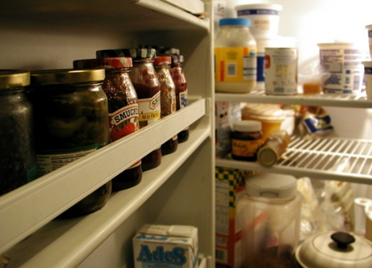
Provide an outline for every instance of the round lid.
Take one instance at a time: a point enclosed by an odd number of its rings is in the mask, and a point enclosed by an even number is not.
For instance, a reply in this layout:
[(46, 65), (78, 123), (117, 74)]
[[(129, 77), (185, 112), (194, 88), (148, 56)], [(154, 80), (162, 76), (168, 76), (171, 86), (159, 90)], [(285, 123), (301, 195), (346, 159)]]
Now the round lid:
[(357, 45), (352, 43), (346, 42), (332, 42), (330, 43), (320, 43), (316, 44), (321, 48), (323, 47), (324, 48), (334, 47), (341, 48), (347, 48), (354, 47)]
[(31, 85), (34, 86), (53, 85), (74, 84), (92, 82), (99, 82), (105, 79), (105, 69), (84, 69), (80, 70), (60, 69), (53, 70), (47, 70), (31, 71)]
[(249, 196), (255, 197), (277, 198), (282, 199), (290, 199), (296, 196), (297, 190), (297, 180), (293, 176), (287, 175), (276, 174), (268, 173), (260, 173), (246, 179), (246, 191)]
[(245, 120), (241, 121), (234, 121), (233, 124), (233, 129), (234, 131), (245, 132), (252, 132), (261, 131), (262, 127), (262, 123), (260, 121), (250, 120)]
[(155, 48), (157, 50), (157, 54), (162, 55), (180, 55), (180, 49), (171, 47), (165, 47), (164, 47), (157, 46), (152, 48)]
[(258, 103), (256, 104), (247, 104), (244, 108), (243, 106), (242, 113), (243, 115), (259, 119), (276, 120), (282, 120), (286, 117), (283, 111), (279, 105), (273, 104), (262, 104)]
[(118, 49), (100, 50), (96, 51), (96, 57), (99, 58), (103, 58), (122, 57), (130, 57), (133, 59), (139, 59), (154, 58), (156, 55), (156, 49), (152, 48), (129, 48), (127, 49)]
[(368, 268), (372, 267), (372, 243), (364, 238), (350, 233), (342, 232), (324, 232), (312, 236), (306, 239), (296, 250), (296, 258), (300, 265), (305, 268), (333, 268), (346, 267)]
[(102, 68), (106, 69), (119, 68), (130, 68), (133, 66), (132, 62), (132, 58), (128, 57), (117, 57), (115, 58), (107, 58), (91, 59), (87, 59), (77, 60), (73, 61), (73, 65), (74, 69), (85, 69)]
[[(282, 5), (278, 4), (263, 3), (259, 3), (257, 4), (246, 4), (238, 5), (234, 8), (237, 10), (249, 10), (266, 9), (278, 11), (282, 10)], [(265, 15), (268, 13), (264, 13), (261, 15)], [(268, 14), (271, 15), (271, 13)]]
[(183, 63), (184, 61), (184, 56), (182, 55), (171, 55), (172, 61), (174, 63)]
[(18, 87), (24, 87), (29, 85), (30, 83), (30, 74), (28, 71), (18, 70), (0, 70), (0, 88), (3, 89), (8, 89)]
[(156, 65), (165, 64), (170, 65), (172, 61), (170, 56), (158, 56), (154, 58), (154, 60), (153, 64)]
[(258, 158), (258, 162), (264, 166), (271, 166), (275, 164), (278, 160), (278, 155), (276, 152), (276, 151), (269, 147), (261, 147), (263, 148), (259, 149), (257, 157)]
[(219, 20), (219, 26), (245, 26), (250, 27), (251, 25), (251, 20), (247, 18), (224, 18)]

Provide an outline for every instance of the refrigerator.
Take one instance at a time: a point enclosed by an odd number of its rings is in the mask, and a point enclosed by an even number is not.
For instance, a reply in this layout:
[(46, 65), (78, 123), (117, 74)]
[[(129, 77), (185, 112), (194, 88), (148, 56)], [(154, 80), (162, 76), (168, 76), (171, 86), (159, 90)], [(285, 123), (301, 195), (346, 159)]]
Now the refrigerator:
[[(280, 98), (245, 94), (214, 94), (213, 42), (217, 18), (237, 16), (233, 6), (249, 1), (193, 0), (146, 0), (74, 1), (17, 0), (0, 2), (1, 69), (57, 69), (72, 68), (72, 60), (95, 57), (96, 50), (103, 49), (156, 45), (179, 48), (185, 59), (183, 66), (188, 83), (188, 106), (154, 124), (142, 129), (137, 133), (124, 138), (0, 197), (0, 254), (9, 260), (8, 267), (48, 267), (113, 268), (134, 267), (132, 238), (144, 224), (189, 225), (197, 227), (199, 242), (199, 267), (215, 267), (215, 166), (262, 171), (352, 182), (359, 196), (370, 197), (372, 193), (370, 189), (371, 173), (337, 173), (315, 167), (279, 166), (265, 168), (256, 163), (252, 163), (215, 159), (215, 139), (214, 102), (219, 101), (317, 105), (326, 107), (338, 135), (350, 142), (369, 141), (372, 115), (372, 102), (364, 99), (357, 100), (306, 98)], [(322, 38), (360, 40), (367, 42), (364, 26), (371, 23), (368, 12), (371, 8), (369, 1), (357, 0), (353, 2), (332, 0), (300, 1), (279, 0), (274, 2), (284, 6), (280, 14), (279, 34), (296, 38), (300, 55), (299, 67), (318, 58), (317, 42), (323, 42)], [(86, 216), (68, 220), (54, 220), (57, 216), (107, 182), (158, 146), (189, 125), (190, 137), (187, 142), (180, 144), (176, 152), (163, 157), (160, 167), (145, 172), (140, 184), (132, 188), (114, 193), (102, 209)]]

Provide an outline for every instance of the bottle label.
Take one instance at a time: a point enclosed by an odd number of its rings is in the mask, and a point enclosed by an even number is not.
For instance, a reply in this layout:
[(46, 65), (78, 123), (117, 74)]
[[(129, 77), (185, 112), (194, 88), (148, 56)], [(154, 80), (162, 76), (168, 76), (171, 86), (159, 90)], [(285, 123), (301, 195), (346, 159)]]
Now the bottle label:
[(67, 150), (49, 151), (37, 154), (38, 171), (38, 175), (41, 176), (56, 170), (86, 155), (95, 151), (99, 148), (98, 143), (93, 145), (80, 148), (69, 149)]
[(261, 144), (261, 140), (242, 140), (232, 139), (232, 154), (236, 156), (244, 157), (248, 157), (255, 156)]
[(225, 47), (223, 48), (215, 48), (214, 52), (215, 54), (215, 82), (243, 82), (256, 81), (257, 66), (256, 47)]
[(139, 120), (140, 128), (144, 127), (159, 120), (161, 117), (160, 93), (160, 91), (151, 98), (142, 99), (138, 99), (139, 109)]
[(179, 93), (179, 97), (180, 109), (181, 109), (187, 106), (188, 104), (188, 94), (187, 90), (184, 91)]
[(109, 118), (110, 136), (111, 141), (115, 141), (127, 135), (139, 130), (138, 108), (138, 104), (133, 104), (122, 107), (121, 109), (109, 114)]

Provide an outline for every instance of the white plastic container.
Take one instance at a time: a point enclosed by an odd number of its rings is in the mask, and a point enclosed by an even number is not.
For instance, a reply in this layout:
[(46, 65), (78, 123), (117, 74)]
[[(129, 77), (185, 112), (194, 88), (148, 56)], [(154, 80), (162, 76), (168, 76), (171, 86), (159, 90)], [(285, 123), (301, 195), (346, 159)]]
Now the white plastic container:
[(263, 3), (261, 4), (249, 4), (237, 5), (235, 8), (237, 12), (237, 17), (249, 18), (252, 22), (251, 31), (255, 38), (268, 38), (276, 36), (278, 33), (280, 16), (278, 12), (282, 10), (282, 6), (278, 4)]
[(372, 61), (363, 61), (364, 69), (365, 87), (366, 95), (367, 99), (372, 100)]
[(215, 38), (215, 46), (214, 50), (215, 62), (215, 92), (238, 93), (248, 93), (256, 88), (257, 52), (256, 42), (249, 29), (250, 24), (250, 20), (246, 18), (225, 18), (220, 20), (219, 25), (220, 26)]
[(323, 87), (324, 93), (339, 94), (359, 94), (362, 86), (364, 69), (362, 63), (362, 52), (357, 46), (351, 43), (336, 42), (334, 43), (324, 43), (318, 44), (320, 51), (320, 63), (325, 72), (328, 73), (328, 77), (325, 81)]
[(372, 59), (372, 24), (368, 25), (366, 27), (368, 35), (369, 45), (369, 51), (370, 59)]

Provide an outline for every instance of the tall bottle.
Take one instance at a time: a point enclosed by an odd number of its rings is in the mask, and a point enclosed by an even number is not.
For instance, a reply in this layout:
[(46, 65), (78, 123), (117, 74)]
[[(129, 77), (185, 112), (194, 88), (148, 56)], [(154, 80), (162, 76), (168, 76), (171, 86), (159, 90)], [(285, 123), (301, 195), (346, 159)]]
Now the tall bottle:
[[(80, 60), (75, 60), (73, 63), (75, 69), (94, 68), (105, 69), (105, 78), (102, 87), (107, 97), (108, 101), (109, 131), (110, 133), (110, 141), (113, 142), (139, 130), (138, 99), (137, 94), (131, 81), (129, 75), (133, 65), (131, 57), (116, 57), (114, 58), (88, 59)], [(115, 191), (126, 189), (134, 186), (140, 183), (142, 179), (142, 172), (141, 161), (140, 159), (132, 165), (114, 178), (112, 180), (112, 190)], [(125, 158), (126, 154), (123, 154), (123, 158)]]

